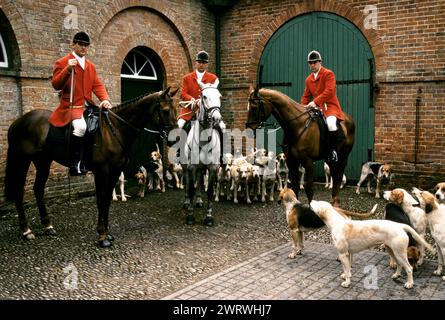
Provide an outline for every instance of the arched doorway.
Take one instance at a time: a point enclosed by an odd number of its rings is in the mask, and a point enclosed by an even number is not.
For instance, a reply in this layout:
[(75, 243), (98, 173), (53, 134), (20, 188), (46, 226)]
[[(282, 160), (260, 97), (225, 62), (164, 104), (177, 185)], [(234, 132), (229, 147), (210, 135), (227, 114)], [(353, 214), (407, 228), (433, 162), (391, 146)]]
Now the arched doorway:
[[(323, 60), (323, 65), (335, 72), (337, 83), (337, 94), (343, 110), (352, 116), (356, 124), (356, 136), (354, 147), (350, 155), (345, 173), (350, 180), (359, 180), (361, 162), (374, 159), (374, 109), (373, 80), (375, 76), (373, 54), (366, 39), (358, 28), (346, 19), (332, 13), (318, 12), (313, 12), (292, 19), (275, 32), (268, 42), (261, 56), (258, 75), (263, 86), (283, 92), (299, 103), (304, 90), (305, 80), (309, 73), (309, 68), (307, 62), (307, 53), (314, 49), (321, 53)], [(279, 128), (274, 118), (268, 120), (268, 129)], [(317, 176), (322, 177), (322, 164), (319, 160), (316, 166)], [(276, 133), (278, 143), (281, 143), (283, 135), (280, 128)], [(267, 135), (264, 143), (267, 148)]]
[[(159, 56), (152, 49), (142, 46), (138, 46), (130, 51), (125, 58), (122, 64), (121, 71), (121, 100), (124, 102), (145, 94), (162, 90), (164, 81), (164, 66)], [(157, 135), (144, 130), (133, 144), (130, 162), (125, 170), (126, 177), (131, 177), (137, 170), (139, 166), (148, 162), (150, 152), (156, 149), (156, 143), (163, 152), (162, 139)], [(146, 129), (156, 129), (150, 128), (147, 123)]]
[(3, 38), (1, 32), (0, 35), (0, 67), (3, 68), (8, 68), (9, 64), (8, 63), (8, 58), (5, 45), (4, 44)]

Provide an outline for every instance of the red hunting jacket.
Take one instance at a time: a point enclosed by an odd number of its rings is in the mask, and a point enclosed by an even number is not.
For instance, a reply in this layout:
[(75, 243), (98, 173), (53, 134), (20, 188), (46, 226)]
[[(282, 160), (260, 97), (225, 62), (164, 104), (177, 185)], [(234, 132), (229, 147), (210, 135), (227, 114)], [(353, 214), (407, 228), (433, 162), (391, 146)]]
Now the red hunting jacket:
[[(181, 92), (181, 97), (180, 95), (182, 101), (189, 101), (193, 98), (196, 99), (200, 98), (201, 90), (197, 82), (197, 77), (195, 69), (193, 72), (186, 74), (183, 78)], [(188, 106), (187, 108), (181, 108), (179, 117), (187, 121), (191, 120), (193, 115), (193, 114)], [(202, 81), (205, 84), (210, 83), (214, 83), (218, 77), (214, 74), (206, 71), (203, 76)]]
[(305, 90), (301, 100), (301, 104), (306, 105), (313, 100), (315, 103), (323, 113), (325, 117), (334, 115), (338, 120), (343, 120), (342, 112), (336, 93), (336, 82), (334, 73), (327, 68), (321, 67), (318, 74), (317, 79), (314, 79), (314, 74), (311, 73), (306, 79), (305, 84)]
[(85, 58), (85, 71), (78, 63), (74, 69), (75, 71), (74, 84), (73, 109), (70, 111), (70, 98), (71, 76), (67, 64), (69, 59), (75, 59), (74, 54), (70, 53), (56, 62), (53, 69), (52, 86), (57, 90), (61, 90), (61, 96), (59, 105), (50, 116), (49, 121), (53, 126), (60, 127), (69, 124), (72, 120), (81, 118), (84, 111), (85, 101), (88, 101), (89, 104), (94, 104), (92, 98), (92, 91), (98, 97), (100, 101), (109, 100), (109, 97), (105, 87), (98, 77), (95, 66), (91, 61)]

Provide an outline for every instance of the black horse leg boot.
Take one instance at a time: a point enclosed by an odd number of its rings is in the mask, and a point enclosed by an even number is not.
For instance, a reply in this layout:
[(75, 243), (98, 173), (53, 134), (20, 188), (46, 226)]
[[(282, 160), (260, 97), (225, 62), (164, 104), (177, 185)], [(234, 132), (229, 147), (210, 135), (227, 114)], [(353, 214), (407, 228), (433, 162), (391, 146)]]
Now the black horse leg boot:
[(71, 134), (70, 141), (70, 147), (69, 145), (70, 152), (70, 156), (71, 164), (69, 170), (69, 174), (72, 176), (85, 175), (88, 171), (85, 167), (82, 161), (83, 147), (83, 138), (72, 135)]
[(338, 130), (334, 131), (329, 131), (328, 134), (329, 135), (328, 138), (329, 143), (328, 147), (329, 149), (326, 161), (327, 163), (331, 163), (332, 164), (337, 162), (338, 160), (338, 156), (336, 150), (337, 141), (338, 137)]

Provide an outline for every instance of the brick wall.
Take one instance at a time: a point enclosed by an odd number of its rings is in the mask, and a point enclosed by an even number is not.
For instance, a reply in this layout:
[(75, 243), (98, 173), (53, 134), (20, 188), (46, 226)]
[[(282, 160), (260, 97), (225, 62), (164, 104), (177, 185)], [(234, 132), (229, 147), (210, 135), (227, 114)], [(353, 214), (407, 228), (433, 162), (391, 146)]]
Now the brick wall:
[[(0, 154), (5, 155), (7, 148), (7, 144), (6, 137), (8, 128), (11, 123), (20, 112), (19, 101), (19, 93), (18, 84), (15, 78), (11, 77), (0, 77), (0, 90), (1, 94), (0, 103), (0, 136), (2, 137), (0, 140)], [(3, 157), (0, 159), (4, 159)], [(3, 164), (3, 160), (1, 163)]]

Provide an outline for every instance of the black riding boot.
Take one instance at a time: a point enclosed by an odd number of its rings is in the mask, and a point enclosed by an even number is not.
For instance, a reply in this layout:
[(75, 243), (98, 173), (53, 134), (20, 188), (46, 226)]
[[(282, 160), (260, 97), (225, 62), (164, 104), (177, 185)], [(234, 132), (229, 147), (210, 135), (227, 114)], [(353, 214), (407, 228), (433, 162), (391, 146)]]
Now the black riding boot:
[(86, 170), (85, 166), (81, 160), (82, 160), (84, 140), (82, 137), (78, 137), (73, 135), (71, 135), (69, 144), (70, 156), (70, 160), (71, 162), (69, 170), (69, 174), (72, 176), (84, 175), (89, 171), (87, 170)]
[(337, 153), (336, 148), (338, 137), (338, 130), (334, 131), (329, 131), (328, 134), (328, 154), (326, 160), (327, 163), (335, 163), (338, 161), (338, 157)]

